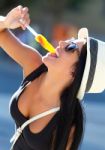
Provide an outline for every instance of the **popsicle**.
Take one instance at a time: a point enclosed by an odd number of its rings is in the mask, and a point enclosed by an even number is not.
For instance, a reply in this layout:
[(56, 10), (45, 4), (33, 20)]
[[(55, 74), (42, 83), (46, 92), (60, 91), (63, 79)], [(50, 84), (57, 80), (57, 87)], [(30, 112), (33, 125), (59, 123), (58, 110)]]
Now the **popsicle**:
[(48, 41), (42, 34), (38, 34), (33, 28), (28, 25), (28, 26), (25, 27), (35, 36), (35, 40), (39, 43), (40, 43), (41, 46), (48, 51), (52, 53), (55, 53), (55, 49), (52, 45), (52, 44), (48, 42)]

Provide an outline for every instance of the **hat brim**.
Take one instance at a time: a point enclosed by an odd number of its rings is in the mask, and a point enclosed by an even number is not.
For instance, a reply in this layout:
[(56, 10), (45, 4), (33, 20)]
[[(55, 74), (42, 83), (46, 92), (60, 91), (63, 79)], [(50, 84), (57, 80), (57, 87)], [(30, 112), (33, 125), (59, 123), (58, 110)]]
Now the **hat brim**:
[(87, 53), (85, 66), (82, 79), (81, 82), (79, 90), (77, 94), (77, 98), (80, 100), (82, 100), (84, 96), (85, 92), (88, 79), (90, 67), (90, 61), (91, 63), (90, 54), (90, 41), (87, 28), (81, 28), (78, 33), (78, 39), (86, 39), (87, 43)]

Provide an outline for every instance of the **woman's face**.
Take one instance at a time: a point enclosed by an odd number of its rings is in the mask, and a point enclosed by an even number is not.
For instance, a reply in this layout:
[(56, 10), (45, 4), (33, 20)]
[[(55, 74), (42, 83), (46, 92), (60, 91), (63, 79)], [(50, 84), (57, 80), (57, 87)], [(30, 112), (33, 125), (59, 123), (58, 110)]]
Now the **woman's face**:
[(76, 65), (78, 61), (82, 46), (84, 45), (86, 41), (84, 40), (80, 40), (76, 39), (78, 40), (73, 40), (73, 42), (77, 44), (78, 47), (79, 48), (73, 51), (66, 51), (65, 49), (69, 44), (70, 46), (71, 42), (70, 40), (64, 41), (60, 41), (58, 46), (56, 48), (56, 52), (55, 54), (47, 53), (42, 59), (43, 63), (47, 66), (49, 71), (55, 74), (56, 73), (60, 73), (61, 75), (65, 75), (63, 74), (65, 73), (70, 75), (70, 73), (73, 74), (75, 70)]

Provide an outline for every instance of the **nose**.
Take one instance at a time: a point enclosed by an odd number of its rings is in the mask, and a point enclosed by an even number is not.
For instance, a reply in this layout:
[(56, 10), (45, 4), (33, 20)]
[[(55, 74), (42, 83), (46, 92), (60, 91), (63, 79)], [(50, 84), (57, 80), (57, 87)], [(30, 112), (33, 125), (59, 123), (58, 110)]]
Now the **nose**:
[(67, 43), (64, 41), (60, 41), (59, 44), (60, 47), (63, 48), (67, 46)]

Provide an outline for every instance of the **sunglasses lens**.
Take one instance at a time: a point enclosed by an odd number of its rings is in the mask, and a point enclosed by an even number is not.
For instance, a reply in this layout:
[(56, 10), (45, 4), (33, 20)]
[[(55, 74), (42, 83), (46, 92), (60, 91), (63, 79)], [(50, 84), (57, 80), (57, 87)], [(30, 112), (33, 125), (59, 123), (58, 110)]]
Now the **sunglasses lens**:
[(78, 49), (78, 48), (77, 44), (73, 43), (72, 43), (66, 47), (65, 50), (68, 51), (72, 51), (74, 49)]

